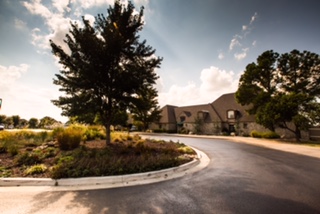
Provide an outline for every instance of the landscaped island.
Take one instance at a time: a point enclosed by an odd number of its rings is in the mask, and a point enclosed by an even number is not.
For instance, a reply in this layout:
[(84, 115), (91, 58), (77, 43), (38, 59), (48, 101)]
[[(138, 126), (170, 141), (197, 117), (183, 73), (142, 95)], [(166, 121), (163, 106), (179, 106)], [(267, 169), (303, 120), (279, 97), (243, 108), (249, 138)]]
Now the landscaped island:
[(167, 142), (161, 140), (143, 139), (137, 135), (132, 135), (127, 132), (112, 132), (112, 142), (106, 145), (105, 136), (105, 132), (103, 128), (98, 126), (78, 126), (80, 125), (66, 128), (58, 128), (50, 132), (45, 131), (41, 132), (23, 131), (12, 132), (6, 131), (0, 131), (0, 177), (19, 177), (52, 178), (56, 179), (61, 178), (71, 178), (82, 177), (119, 175), (146, 172), (173, 167), (192, 161), (196, 154), (191, 148), (181, 143)]

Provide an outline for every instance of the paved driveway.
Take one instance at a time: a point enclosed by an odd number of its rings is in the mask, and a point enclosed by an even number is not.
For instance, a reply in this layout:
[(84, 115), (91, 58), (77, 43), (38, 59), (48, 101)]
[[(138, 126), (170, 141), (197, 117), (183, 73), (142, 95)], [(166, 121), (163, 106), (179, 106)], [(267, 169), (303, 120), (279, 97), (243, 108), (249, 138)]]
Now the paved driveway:
[[(219, 139), (189, 138), (157, 136), (157, 138), (169, 139), (186, 143), (203, 151), (210, 157), (211, 161), (207, 168), (180, 178), (158, 183), (132, 187), (101, 190), (63, 192), (48, 192), (33, 188), (13, 189), (9, 191), (2, 192), (0, 187), (0, 201), (1, 213), (139, 213), (245, 213), (320, 213), (320, 158), (303, 155), (299, 155), (297, 149), (295, 153), (282, 151), (254, 145), (254, 143), (248, 144)], [(320, 150), (313, 148), (314, 155)]]

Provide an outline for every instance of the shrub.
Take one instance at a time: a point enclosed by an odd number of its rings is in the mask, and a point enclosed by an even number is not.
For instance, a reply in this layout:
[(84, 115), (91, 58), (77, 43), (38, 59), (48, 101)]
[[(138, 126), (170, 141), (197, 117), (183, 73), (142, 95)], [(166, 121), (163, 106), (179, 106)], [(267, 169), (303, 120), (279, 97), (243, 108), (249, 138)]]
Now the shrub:
[(69, 128), (62, 131), (57, 135), (57, 139), (59, 147), (62, 150), (71, 150), (76, 148), (79, 147), (82, 137), (82, 132), (83, 131), (72, 128)]
[(35, 153), (30, 153), (27, 152), (20, 154), (16, 156), (15, 161), (16, 165), (20, 166), (23, 165), (32, 165), (37, 164), (42, 162), (42, 159), (40, 155)]
[(256, 138), (262, 138), (262, 134), (261, 133), (254, 130), (255, 131), (253, 131), (250, 133), (251, 137)]
[(25, 175), (29, 175), (38, 174), (44, 173), (47, 169), (47, 167), (43, 164), (37, 164), (39, 165), (34, 165), (30, 167), (29, 167), (24, 171)]
[(251, 134), (252, 137), (256, 138), (260, 138), (273, 139), (280, 138), (280, 137), (277, 133), (273, 132), (269, 131), (271, 132), (262, 132), (252, 131)]
[(278, 133), (272, 132), (265, 132), (267, 133), (263, 133), (262, 137), (264, 138), (271, 139), (275, 139), (280, 138), (280, 135), (276, 134)]
[(15, 145), (11, 145), (8, 147), (8, 151), (11, 156), (13, 156), (17, 155), (19, 151), (17, 146)]
[(10, 177), (11, 175), (11, 170), (4, 167), (0, 166), (0, 177)]
[(58, 135), (62, 133), (65, 129), (62, 127), (58, 127), (54, 129), (51, 134), (54, 139), (57, 139)]
[(86, 128), (84, 132), (84, 140), (88, 140), (89, 142), (89, 140), (104, 139), (106, 138), (106, 134), (104, 129), (100, 126), (90, 126)]

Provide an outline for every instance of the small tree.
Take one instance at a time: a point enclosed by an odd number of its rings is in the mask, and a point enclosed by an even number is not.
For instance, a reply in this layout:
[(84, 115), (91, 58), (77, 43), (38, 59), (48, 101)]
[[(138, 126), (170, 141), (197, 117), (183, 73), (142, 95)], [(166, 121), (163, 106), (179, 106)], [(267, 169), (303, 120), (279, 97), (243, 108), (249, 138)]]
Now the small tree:
[(202, 134), (202, 131), (204, 123), (203, 119), (198, 116), (196, 118), (195, 116), (194, 122), (195, 120), (194, 125), (194, 130), (195, 134)]
[(18, 128), (20, 123), (20, 116), (18, 115), (14, 115), (12, 116), (13, 126), (16, 128)]
[(159, 67), (162, 59), (154, 56), (155, 50), (148, 46), (145, 41), (140, 42), (138, 32), (143, 28), (143, 8), (136, 14), (132, 3), (130, 1), (126, 6), (121, 4), (119, 0), (116, 0), (113, 7), (109, 7), (107, 17), (101, 14), (96, 17), (94, 26), (91, 26), (88, 20), (83, 19), (84, 27), (79, 27), (77, 23), (72, 23), (70, 33), (66, 35), (64, 42), (68, 45), (69, 50), (64, 50), (52, 41), (50, 41), (53, 54), (58, 57), (64, 69), (59, 72), (62, 74), (57, 74), (53, 84), (61, 86), (61, 91), (65, 92), (65, 95), (52, 102), (63, 109), (63, 115), (71, 117), (89, 114), (96, 116), (98, 114), (102, 122), (106, 129), (106, 142), (110, 144), (110, 127), (115, 120), (118, 112), (124, 112), (137, 101), (137, 97), (139, 90), (147, 85), (155, 84), (155, 82), (158, 77), (155, 72), (155, 68)]
[(156, 89), (151, 86), (153, 85), (150, 85), (145, 87), (140, 90), (139, 91), (137, 95), (137, 101), (136, 101), (134, 106), (132, 106), (131, 110), (132, 116), (135, 121), (139, 121), (142, 123), (143, 129), (144, 131), (148, 129), (150, 124), (150, 123), (154, 122), (159, 121), (160, 117), (161, 117), (160, 112), (161, 114), (160, 106), (159, 108), (157, 97), (157, 93)]

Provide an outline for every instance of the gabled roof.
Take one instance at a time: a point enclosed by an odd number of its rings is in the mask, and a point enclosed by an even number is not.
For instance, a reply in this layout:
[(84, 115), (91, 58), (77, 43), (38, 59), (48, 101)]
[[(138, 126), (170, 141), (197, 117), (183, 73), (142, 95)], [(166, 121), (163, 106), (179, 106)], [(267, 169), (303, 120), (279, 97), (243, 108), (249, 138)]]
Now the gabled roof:
[(176, 123), (175, 113), (174, 109), (179, 107), (171, 105), (167, 105), (163, 107), (161, 113), (162, 114), (160, 119), (159, 122), (162, 123)]
[(233, 110), (237, 111), (240, 115), (239, 122), (254, 122), (256, 118), (252, 115), (249, 115), (246, 111), (246, 107), (236, 102), (235, 93), (228, 93), (230, 94), (225, 94), (221, 96), (217, 99), (211, 103), (198, 105), (178, 107), (177, 106), (167, 105), (162, 108), (162, 116), (159, 122), (162, 123), (177, 123), (181, 122), (181, 117), (184, 117), (184, 122), (189, 123), (193, 123), (197, 117), (199, 112), (203, 113), (205, 122), (228, 122), (227, 113), (228, 110)]
[(197, 117), (199, 112), (203, 113), (206, 115), (205, 122), (207, 122), (220, 121), (219, 117), (214, 110), (211, 105), (212, 104), (203, 104), (201, 105), (187, 106), (183, 107), (179, 107), (174, 109), (177, 122), (179, 122), (181, 116), (185, 116), (185, 122), (194, 122), (196, 117)]
[(242, 105), (236, 102), (235, 93), (229, 93), (221, 96), (213, 102), (211, 104), (213, 107), (217, 112), (217, 113), (223, 121), (226, 121), (227, 120), (227, 116), (226, 112), (229, 110), (237, 110), (241, 115), (242, 116), (238, 119), (241, 121), (255, 121), (255, 119), (253, 115), (249, 115), (246, 111), (247, 107)]

